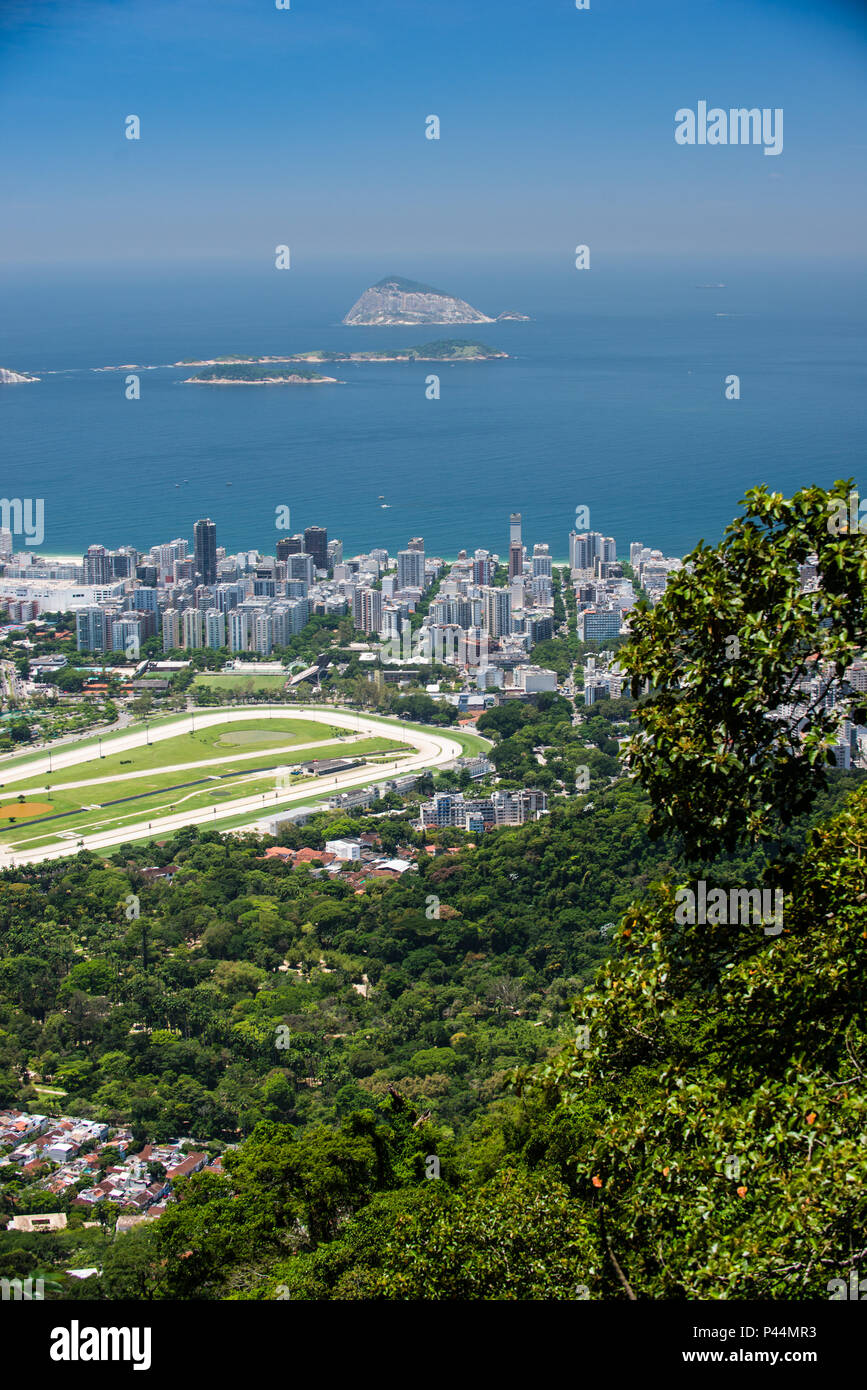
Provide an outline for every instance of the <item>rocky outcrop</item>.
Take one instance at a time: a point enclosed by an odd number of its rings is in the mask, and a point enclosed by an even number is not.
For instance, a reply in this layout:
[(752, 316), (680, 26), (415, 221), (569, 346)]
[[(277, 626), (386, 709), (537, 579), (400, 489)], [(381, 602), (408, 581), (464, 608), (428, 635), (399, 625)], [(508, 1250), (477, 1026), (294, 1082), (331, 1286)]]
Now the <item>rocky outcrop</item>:
[(20, 374), (5, 368), (0, 368), (0, 384), (12, 384), (38, 381), (40, 379), (31, 375)]
[(429, 286), (391, 275), (365, 291), (352, 307), (342, 322), (348, 325), (373, 326), (439, 324), (443, 325), (489, 323), (495, 321), (460, 299), (444, 294)]

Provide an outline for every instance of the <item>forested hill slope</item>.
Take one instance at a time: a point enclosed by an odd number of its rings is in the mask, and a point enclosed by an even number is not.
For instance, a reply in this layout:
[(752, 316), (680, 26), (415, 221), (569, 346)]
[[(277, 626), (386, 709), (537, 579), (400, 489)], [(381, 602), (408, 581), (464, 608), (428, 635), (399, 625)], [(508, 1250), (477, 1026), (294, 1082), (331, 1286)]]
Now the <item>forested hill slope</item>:
[(839, 816), (814, 834), (787, 897), (784, 929), (778, 936), (699, 924), (673, 930), (674, 890), (658, 888), (622, 921), (614, 955), (575, 1009), (575, 1028), (589, 1030), (549, 1062), (526, 1071), (522, 1095), (478, 1122), (462, 1141), (395, 1090), (333, 1128), (263, 1124), (226, 1162), (228, 1177), (195, 1177), (160, 1221), (113, 1246), (107, 1256), (104, 1291), (116, 1296), (381, 1299), (770, 1298), (823, 1297), (864, 1260), (867, 1153), (864, 1143), (867, 926), (863, 865), (867, 841), (867, 789), (862, 787)]
[[(156, 854), (176, 870), (173, 882), (147, 882), (139, 866), (154, 850), (123, 848), (112, 865), (87, 855), (0, 878), (0, 1102), (133, 1124), (136, 1143), (186, 1134), (214, 1154), (223, 1150), (242, 1205), (233, 1205), (231, 1245), (190, 1239), (189, 1220), (221, 1225), (208, 1204), (225, 1200), (213, 1175), (192, 1179), (185, 1197), (129, 1245), (81, 1229), (82, 1212), (37, 1185), (38, 1176), (7, 1174), (2, 1201), (7, 1212), (69, 1209), (71, 1235), (53, 1240), (61, 1270), (75, 1240), (105, 1241), (85, 1259), (106, 1258), (105, 1296), (117, 1296), (129, 1274), (123, 1261), (146, 1248), (138, 1273), (151, 1295), (224, 1296), (232, 1289), (262, 1292), (275, 1269), (305, 1289), (336, 1238), (343, 1242), (334, 1269), (353, 1266), (355, 1243), (386, 1238), (397, 1212), (430, 1222), (439, 1202), (457, 1202), (454, 1217), (475, 1246), (477, 1218), (485, 1229), (515, 1206), (509, 1193), (520, 1190), (522, 1208), (541, 1241), (548, 1218), (587, 1225), (593, 1211), (577, 1201), (577, 1111), (552, 1097), (519, 1108), (510, 1085), (517, 1072), (544, 1074), (573, 1028), (568, 1008), (614, 949), (615, 970), (632, 969), (630, 937), (613, 926), (654, 881), (686, 873), (672, 847), (646, 836), (647, 807), (639, 788), (623, 783), (564, 806), (534, 825), (487, 835), (478, 847), (422, 860), (419, 875), (357, 892), (261, 857), (264, 843), (185, 831)], [(647, 1020), (637, 1020), (635, 1075), (607, 1060), (597, 1098), (627, 1096), (616, 1127), (593, 1111), (580, 1135), (587, 1154), (601, 1131), (634, 1134)], [(259, 1169), (288, 1164), (282, 1215), (267, 1218), (268, 1240), (235, 1219), (246, 1201), (261, 1203)], [(720, 1051), (715, 1033), (699, 1033), (708, 997), (682, 1029), (703, 1063)], [(715, 868), (720, 884), (754, 878), (761, 866), (729, 858)], [(210, 1272), (174, 1261), (174, 1231), (186, 1250), (194, 1243)], [(858, 779), (840, 775), (818, 815)], [(766, 1046), (751, 1023), (742, 1042), (754, 1057)], [(540, 1190), (537, 1170), (542, 1155), (556, 1185)], [(292, 834), (315, 845), (324, 832), (314, 824)], [(444, 1182), (427, 1182), (425, 1162), (434, 1154)], [(133, 892), (142, 915), (128, 920), (124, 906)], [(557, 1064), (556, 1076), (570, 1078), (575, 1058)], [(639, 973), (629, 987), (642, 1000), (645, 985)], [(653, 1061), (664, 1071), (671, 1059), (665, 1051)], [(792, 1027), (804, 1001), (792, 1001)], [(354, 1211), (362, 1226), (343, 1226)], [(840, 1045), (832, 1025), (827, 1048)], [(744, 1068), (736, 1053), (725, 1065)]]

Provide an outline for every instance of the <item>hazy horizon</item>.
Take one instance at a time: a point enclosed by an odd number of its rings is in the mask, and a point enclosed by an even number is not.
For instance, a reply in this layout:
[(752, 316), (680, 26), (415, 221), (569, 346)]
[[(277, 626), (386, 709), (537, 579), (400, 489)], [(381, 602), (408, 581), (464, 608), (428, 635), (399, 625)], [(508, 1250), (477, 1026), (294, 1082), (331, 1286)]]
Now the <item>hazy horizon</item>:
[[(108, 0), (46, 0), (38, 8), (13, 2), (0, 11), (0, 118), (14, 134), (0, 157), (7, 192), (3, 255), (9, 263), (197, 259), (272, 259), (275, 244), (289, 244), (298, 264), (315, 257), (416, 255), (563, 253), (583, 242), (599, 257), (623, 253), (791, 256), (807, 248), (820, 258), (864, 254), (867, 202), (864, 172), (867, 149), (867, 12), (862, 5), (773, 0), (648, 5), (635, 0), (578, 11), (568, 2), (532, 9), (520, 0), (424, 3), (384, 0), (363, 8), (343, 0), (312, 10), (299, 0), (287, 11), (253, 0), (214, 5), (210, 0), (153, 0), (144, 8)], [(756, 147), (682, 147), (674, 141), (676, 111), (699, 103), (785, 111), (783, 152), (771, 159)], [(438, 141), (425, 139), (425, 121), (434, 113), (442, 123)], [(132, 114), (141, 121), (140, 139), (126, 139), (124, 122)]]

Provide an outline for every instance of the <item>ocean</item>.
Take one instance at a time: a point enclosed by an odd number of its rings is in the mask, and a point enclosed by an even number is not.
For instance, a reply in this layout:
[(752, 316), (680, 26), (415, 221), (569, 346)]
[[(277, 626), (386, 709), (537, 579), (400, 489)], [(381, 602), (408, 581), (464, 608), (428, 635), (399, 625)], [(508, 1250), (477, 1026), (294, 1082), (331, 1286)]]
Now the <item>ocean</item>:
[[(278, 508), (289, 506), (293, 531), (320, 524), (352, 554), (380, 545), (394, 552), (419, 534), (429, 553), (453, 558), (461, 548), (507, 552), (509, 512), (521, 512), (525, 543), (546, 542), (563, 561), (578, 506), (589, 507), (591, 528), (614, 536), (621, 555), (635, 539), (674, 555), (721, 536), (746, 489), (762, 482), (788, 493), (804, 484), (860, 475), (867, 441), (867, 279), (862, 266), (684, 261), (613, 262), (593, 256), (590, 270), (577, 271), (568, 247), (561, 260), (435, 262), (390, 254), (382, 263), (294, 264), (291, 270), (203, 262), (184, 266), (28, 267), (0, 272), (0, 366), (40, 376), (37, 384), (0, 386), (1, 495), (45, 500), (45, 554), (80, 554), (90, 543), (144, 547), (186, 536), (201, 515), (215, 520), (219, 546), (275, 553)], [(449, 336), (478, 339), (510, 353), (509, 361), (456, 364), (328, 365), (339, 386), (196, 386), (181, 384), (189, 370), (164, 367), (180, 358), (410, 345)], [(339, 321), (366, 286), (391, 273), (424, 280), (492, 315), (506, 310), (529, 314), (532, 321), (449, 328), (346, 328)], [(93, 370), (122, 363), (140, 366), (140, 400), (125, 399), (125, 373)], [(726, 377), (740, 380), (740, 400), (726, 400)], [(426, 378), (440, 376), (440, 399), (427, 399)]]

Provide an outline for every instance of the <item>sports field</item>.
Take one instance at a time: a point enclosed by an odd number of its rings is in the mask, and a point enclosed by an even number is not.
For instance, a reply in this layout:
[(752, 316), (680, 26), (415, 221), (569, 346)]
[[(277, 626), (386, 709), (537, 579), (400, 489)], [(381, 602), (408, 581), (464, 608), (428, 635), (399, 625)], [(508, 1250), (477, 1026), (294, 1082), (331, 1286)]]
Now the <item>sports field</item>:
[[(102, 781), (117, 776), (129, 776), (181, 765), (209, 764), (221, 758), (232, 764), (233, 755), (266, 762), (271, 750), (305, 744), (318, 744), (347, 734), (346, 730), (333, 728), (314, 721), (299, 719), (268, 719), (267, 724), (251, 715), (243, 721), (190, 731), (188, 720), (183, 731), (172, 737), (147, 740), (151, 736), (147, 729), (143, 731), (144, 743), (139, 747), (121, 752), (100, 755), (95, 742), (74, 766), (61, 769), (40, 778), (40, 784), (55, 788), (72, 782), (77, 783), (90, 778)], [(0, 765), (0, 795), (8, 788), (3, 779), (7, 768)], [(15, 782), (14, 787), (16, 796), (22, 784)], [(274, 765), (282, 759), (275, 755)], [(111, 747), (105, 740), (102, 746)], [(319, 756), (311, 750), (310, 756)]]
[(279, 674), (270, 674), (252, 675), (240, 673), (215, 673), (203, 672), (196, 675), (193, 682), (193, 688), (208, 687), (215, 690), (230, 690), (238, 694), (250, 694), (262, 692), (276, 692), (284, 688), (290, 675), (286, 670)]
[[(384, 778), (449, 764), (454, 758), (486, 745), (480, 738), (450, 729), (434, 729), (338, 708), (309, 707), (295, 715), (282, 706), (262, 706), (254, 713), (241, 710), (198, 710), (141, 723), (102, 736), (102, 752), (97, 738), (67, 742), (48, 751), (0, 760), (0, 866), (57, 857), (84, 848), (100, 851), (128, 840), (163, 837), (187, 824), (210, 825), (221, 831), (252, 821), (265, 829), (272, 814), (286, 806), (322, 805), (337, 791)], [(329, 770), (325, 776), (301, 772), (300, 765), (336, 758), (350, 760), (350, 767)]]
[[(161, 814), (172, 815), (219, 806), (238, 798), (262, 797), (262, 807), (281, 800), (282, 791), (319, 778), (291, 771), (300, 764), (320, 759), (365, 757), (405, 751), (405, 745), (387, 737), (365, 737), (321, 723), (300, 719), (271, 719), (265, 729), (253, 719), (182, 734), (108, 756), (86, 759), (72, 767), (7, 787), (0, 810), (0, 843), (12, 853), (62, 840), (76, 840), (86, 834), (113, 829)], [(277, 785), (276, 769), (290, 770)]]

